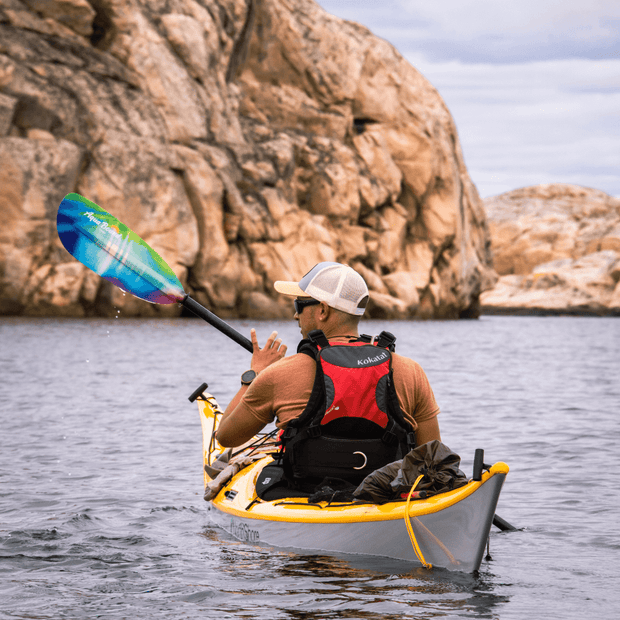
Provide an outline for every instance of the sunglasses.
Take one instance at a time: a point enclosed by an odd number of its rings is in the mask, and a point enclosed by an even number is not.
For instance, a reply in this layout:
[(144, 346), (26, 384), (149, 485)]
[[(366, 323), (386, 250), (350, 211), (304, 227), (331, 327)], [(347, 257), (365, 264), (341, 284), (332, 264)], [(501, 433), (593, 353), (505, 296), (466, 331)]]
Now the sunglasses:
[(308, 306), (317, 305), (321, 303), (321, 302), (311, 298), (305, 299), (295, 299), (294, 302), (295, 311), (298, 315), (302, 313), (304, 308)]

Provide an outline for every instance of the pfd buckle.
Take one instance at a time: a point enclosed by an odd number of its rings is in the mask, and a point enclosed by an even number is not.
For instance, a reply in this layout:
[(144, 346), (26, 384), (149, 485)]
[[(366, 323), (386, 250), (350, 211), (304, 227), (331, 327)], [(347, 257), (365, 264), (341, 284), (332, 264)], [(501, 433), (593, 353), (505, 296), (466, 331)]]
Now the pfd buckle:
[(310, 438), (314, 438), (318, 437), (322, 435), (322, 430), (319, 425), (308, 426), (306, 433), (307, 431), (307, 436)]
[(298, 430), (295, 428), (289, 425), (284, 430), (281, 436), (280, 441), (283, 443), (291, 439), (297, 434)]
[(388, 430), (383, 434), (382, 439), (383, 442), (388, 445), (393, 445), (397, 443), (398, 443), (398, 436), (394, 433)]

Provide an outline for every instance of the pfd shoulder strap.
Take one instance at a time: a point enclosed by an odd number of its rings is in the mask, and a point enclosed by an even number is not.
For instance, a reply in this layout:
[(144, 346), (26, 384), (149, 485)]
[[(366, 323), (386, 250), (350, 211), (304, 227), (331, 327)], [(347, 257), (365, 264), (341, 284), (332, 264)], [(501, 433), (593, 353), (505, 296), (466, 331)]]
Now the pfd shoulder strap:
[(311, 342), (317, 346), (322, 349), (331, 346), (323, 331), (318, 329), (317, 330), (313, 330), (308, 334), (308, 338)]
[(320, 360), (320, 350), (331, 345), (324, 334), (321, 330), (313, 330), (308, 334), (308, 338), (301, 341), (297, 348), (297, 352), (305, 354), (311, 357), (316, 363), (316, 370), (314, 384), (307, 404), (300, 416), (289, 421), (285, 430), (281, 438), (284, 442), (293, 438), (297, 433), (299, 428), (309, 425), (316, 414), (320, 411), (325, 398), (324, 375), (322, 366)]
[(395, 350), (395, 345), (396, 337), (391, 333), (386, 331), (382, 331), (379, 335), (376, 342), (376, 346), (387, 349), (392, 352), (396, 351)]
[(318, 356), (319, 350), (331, 346), (325, 335), (321, 330), (313, 330), (308, 335), (308, 337), (300, 341), (297, 348), (297, 353), (304, 353), (310, 356), (316, 361), (318, 360)]

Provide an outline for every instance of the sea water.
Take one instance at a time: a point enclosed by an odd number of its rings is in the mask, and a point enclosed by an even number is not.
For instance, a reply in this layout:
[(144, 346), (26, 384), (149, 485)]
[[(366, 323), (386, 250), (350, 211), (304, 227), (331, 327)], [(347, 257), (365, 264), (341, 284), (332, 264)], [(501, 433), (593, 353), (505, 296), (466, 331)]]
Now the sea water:
[[(485, 449), (485, 462), (505, 461), (510, 467), (496, 513), (520, 529), (516, 532), (491, 531), (489, 556), (475, 575), (419, 568), (379, 558), (289, 552), (241, 542), (210, 524), (203, 495), (201, 432), (196, 406), (186, 399), (202, 381), (224, 406), (238, 389), (240, 375), (250, 364), (250, 354), (201, 320), (106, 320), (0, 319), (0, 618), (210, 618), (295, 619), (508, 618), (616, 619), (620, 605), (620, 499), (620, 319), (567, 317), (484, 317), (479, 320), (452, 322), (364, 322), (361, 330), (372, 335), (386, 328), (397, 335), (397, 351), (418, 360), (426, 371), (442, 410), (439, 418), (443, 441), (462, 457), (462, 469), (470, 475), (475, 448)], [(296, 323), (256, 322), (260, 343), (276, 328), (293, 351), (300, 335)], [(234, 328), (247, 335), (253, 323), (233, 321)]]

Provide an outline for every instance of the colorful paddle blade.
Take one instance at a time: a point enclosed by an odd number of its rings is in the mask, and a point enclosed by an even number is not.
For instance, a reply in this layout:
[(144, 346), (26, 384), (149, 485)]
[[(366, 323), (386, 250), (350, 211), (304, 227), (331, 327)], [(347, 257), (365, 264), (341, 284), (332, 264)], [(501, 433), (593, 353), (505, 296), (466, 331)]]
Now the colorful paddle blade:
[(86, 266), (102, 277), (124, 290), (143, 300), (159, 304), (170, 304), (181, 302), (185, 296), (183, 288), (175, 274), (159, 255), (145, 242), (130, 229), (100, 207), (79, 194), (71, 193), (64, 198), (59, 207), (57, 218), (57, 230), (62, 243), (69, 253)]

